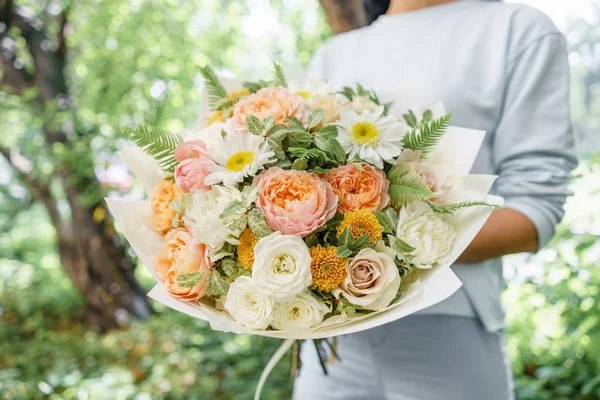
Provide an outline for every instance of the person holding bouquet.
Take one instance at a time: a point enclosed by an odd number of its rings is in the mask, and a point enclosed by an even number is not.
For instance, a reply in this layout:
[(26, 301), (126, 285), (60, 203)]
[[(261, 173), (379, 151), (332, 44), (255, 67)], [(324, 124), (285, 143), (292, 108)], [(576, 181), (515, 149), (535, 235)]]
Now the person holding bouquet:
[[(555, 227), (562, 217), (569, 175), (576, 164), (569, 108), (569, 74), (565, 38), (544, 14), (528, 6), (476, 0), (364, 0), (372, 22), (369, 26), (334, 37), (319, 50), (310, 65), (311, 78), (328, 80), (338, 89), (357, 81), (375, 91), (399, 87), (395, 96), (402, 97), (402, 81), (418, 87), (425, 107), (440, 99), (452, 111), (455, 125), (488, 131), (471, 173), (499, 175), (492, 192), (506, 199), (504, 207), (494, 211), (481, 231), (452, 268), (464, 286), (448, 299), (415, 315), (367, 331), (339, 337), (337, 351), (341, 359), (328, 367), (328, 375), (324, 375), (314, 346), (303, 346), (301, 371), (294, 388), (294, 399), (496, 400), (513, 398), (512, 376), (503, 343), (504, 313), (501, 303), (503, 283), (501, 255), (538, 251), (553, 235)], [(368, 99), (356, 99), (359, 107), (369, 107)]]

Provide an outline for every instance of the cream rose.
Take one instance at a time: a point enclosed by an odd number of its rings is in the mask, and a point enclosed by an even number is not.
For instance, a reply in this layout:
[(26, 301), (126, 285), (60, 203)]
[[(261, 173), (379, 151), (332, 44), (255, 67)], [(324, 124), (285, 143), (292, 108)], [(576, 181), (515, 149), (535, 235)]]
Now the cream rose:
[(324, 316), (329, 312), (329, 308), (325, 304), (320, 302), (308, 292), (306, 291), (301, 293), (294, 298), (285, 302), (276, 304), (273, 313), (272, 327), (279, 330), (298, 329), (314, 327), (323, 321)]
[(379, 311), (387, 307), (397, 294), (401, 280), (398, 269), (393, 260), (388, 254), (369, 248), (365, 248), (358, 253), (347, 265), (347, 278), (340, 284), (339, 288), (333, 290), (332, 293), (339, 298), (341, 293), (351, 303), (368, 310)]
[(224, 306), (231, 316), (235, 319), (237, 323), (252, 329), (263, 330), (267, 328), (273, 319), (272, 314), (273, 306), (272, 301), (269, 296), (258, 287), (253, 279), (247, 276), (239, 276), (230, 286)]
[(433, 211), (429, 205), (423, 202), (417, 202), (407, 207), (403, 207), (399, 213), (399, 220), (397, 228), (397, 237), (416, 249), (410, 254), (414, 256), (413, 261), (417, 268), (426, 269), (430, 268), (439, 263), (443, 263), (450, 253), (455, 237), (455, 232), (454, 228), (448, 221), (446, 216), (439, 215)]
[(447, 163), (447, 157), (436, 157), (435, 153), (425, 161), (421, 161), (422, 151), (403, 150), (396, 162), (406, 164), (412, 167), (417, 174), (421, 177), (433, 193), (435, 197), (427, 200), (428, 203), (441, 205), (450, 203), (451, 191), (454, 181), (454, 177), (453, 168)]
[(255, 259), (252, 269), (252, 277), (261, 290), (273, 297), (274, 300), (279, 302), (291, 299), (302, 292), (312, 284), (312, 277), (310, 268), (312, 259), (308, 248), (302, 239), (295, 235), (283, 235), (279, 232), (275, 232), (260, 240), (255, 247), (254, 252)]
[(354, 110), (356, 113), (361, 114), (365, 110), (373, 112), (377, 109), (378, 105), (366, 96), (355, 96), (349, 104), (350, 108)]
[(241, 227), (239, 231), (229, 231), (219, 216), (225, 209), (230, 202), (234, 200), (241, 200), (241, 192), (234, 188), (227, 188), (215, 185), (209, 190), (202, 190), (197, 192), (193, 195), (190, 203), (186, 207), (185, 215), (183, 219), (190, 229), (196, 240), (207, 245), (211, 251), (219, 250), (226, 242), (237, 244), (237, 239), (245, 227)]

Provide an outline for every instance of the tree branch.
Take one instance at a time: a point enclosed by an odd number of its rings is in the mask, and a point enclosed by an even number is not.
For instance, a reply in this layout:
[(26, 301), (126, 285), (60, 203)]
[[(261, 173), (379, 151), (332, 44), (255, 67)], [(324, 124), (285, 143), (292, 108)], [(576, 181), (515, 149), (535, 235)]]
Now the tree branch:
[(31, 163), (31, 161), (27, 160), (19, 154), (18, 157), (22, 157), (22, 162), (18, 162), (14, 152), (12, 152), (7, 148), (0, 146), (0, 153), (19, 178), (27, 185), (33, 198), (43, 203), (55, 228), (59, 232), (64, 231), (63, 222), (58, 209), (56, 201), (48, 185), (39, 181), (34, 175), (20, 164), (27, 163)]

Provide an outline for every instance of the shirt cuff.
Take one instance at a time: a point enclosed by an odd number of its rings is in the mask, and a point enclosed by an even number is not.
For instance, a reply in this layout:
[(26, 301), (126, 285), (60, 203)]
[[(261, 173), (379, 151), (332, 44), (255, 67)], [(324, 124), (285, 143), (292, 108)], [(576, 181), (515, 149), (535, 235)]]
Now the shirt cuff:
[(555, 226), (545, 213), (543, 206), (539, 199), (528, 197), (512, 197), (506, 199), (504, 207), (515, 210), (521, 213), (531, 220), (537, 230), (538, 246), (538, 251), (547, 244), (554, 235), (555, 231)]

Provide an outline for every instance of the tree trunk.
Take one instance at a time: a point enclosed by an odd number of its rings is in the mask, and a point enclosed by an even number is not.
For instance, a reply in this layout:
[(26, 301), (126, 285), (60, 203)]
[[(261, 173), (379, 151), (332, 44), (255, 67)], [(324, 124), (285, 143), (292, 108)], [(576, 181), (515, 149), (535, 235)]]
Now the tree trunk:
[[(48, 182), (41, 182), (31, 171), (22, 168), (14, 156), (15, 152), (0, 146), (0, 152), (23, 182), (29, 187), (34, 198), (43, 203), (55, 228), (58, 252), (62, 266), (86, 301), (87, 319), (91, 325), (107, 330), (121, 326), (128, 316), (148, 317), (152, 310), (143, 290), (134, 276), (134, 265), (127, 254), (127, 250), (115, 231), (113, 222), (105, 206), (101, 186), (94, 172), (94, 161), (84, 134), (59, 130), (51, 119), (44, 121), (42, 132), (49, 146), (59, 143), (72, 152), (70, 162), (60, 158), (55, 159), (56, 177), (60, 182), (70, 208), (71, 215), (68, 220), (61, 216), (55, 198)], [(43, 28), (39, 29), (29, 18), (19, 13), (15, 8), (12, 0), (0, 0), (0, 22), (5, 23), (5, 29), (0, 32), (0, 41), (6, 39), (9, 44), (13, 39), (8, 34), (11, 27), (17, 28), (25, 42), (34, 62), (35, 71), (31, 73), (15, 66), (16, 56), (9, 46), (0, 48), (0, 53), (4, 74), (0, 85), (5, 85), (15, 94), (20, 94), (26, 89), (35, 87), (40, 90), (34, 106), (39, 114), (43, 114), (47, 103), (59, 100), (66, 101), (66, 109), (76, 115), (68, 90), (64, 73), (66, 58), (65, 34), (67, 21), (65, 10), (60, 17), (59, 47), (56, 51), (43, 50), (43, 42), (49, 41)], [(82, 200), (91, 192), (95, 194), (96, 204), (86, 205)]]
[(338, 34), (363, 27), (367, 24), (367, 18), (363, 4), (363, 0), (320, 0), (322, 6), (325, 12), (327, 18), (333, 30), (334, 34)]

